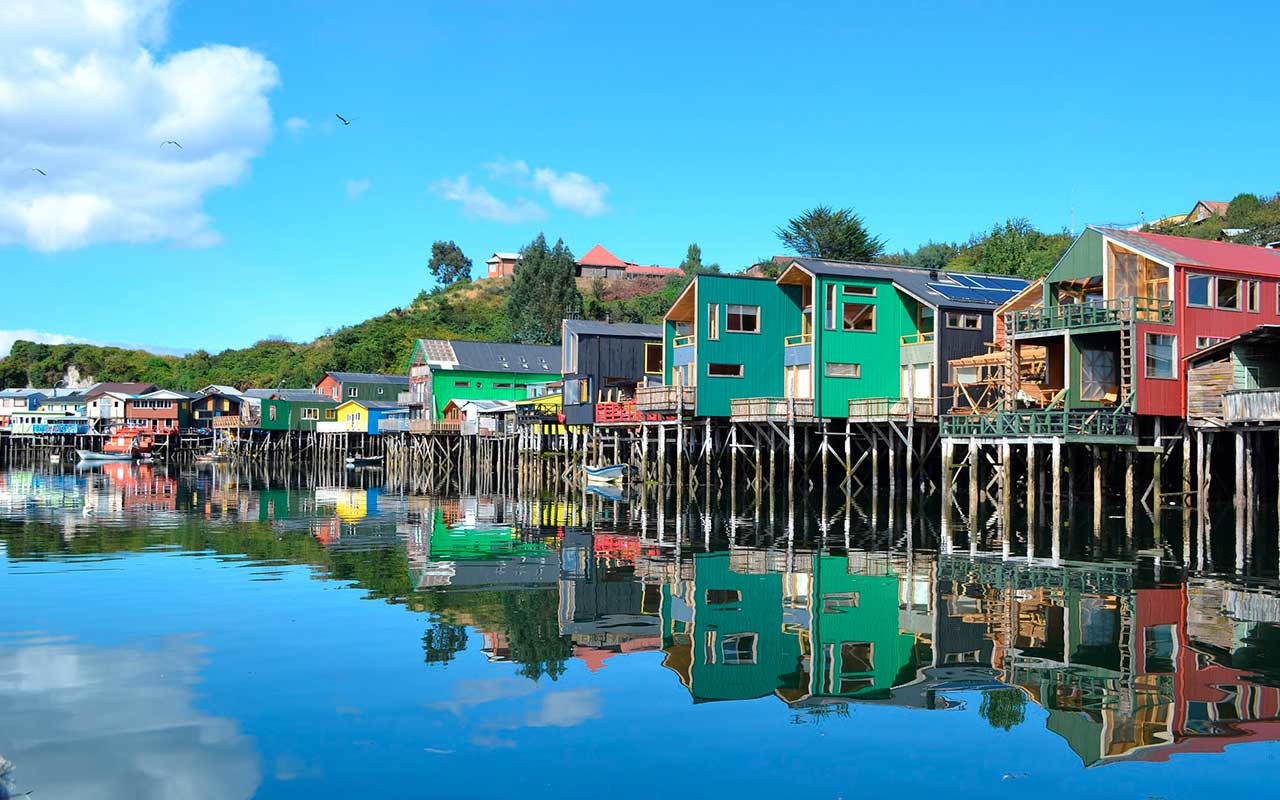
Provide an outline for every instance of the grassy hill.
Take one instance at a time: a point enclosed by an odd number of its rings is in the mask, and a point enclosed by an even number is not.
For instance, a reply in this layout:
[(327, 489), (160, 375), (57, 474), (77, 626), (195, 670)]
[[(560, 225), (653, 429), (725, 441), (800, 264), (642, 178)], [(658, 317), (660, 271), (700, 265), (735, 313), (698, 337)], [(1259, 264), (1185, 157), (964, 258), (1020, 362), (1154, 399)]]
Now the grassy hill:
[[(247, 348), (226, 350), (213, 355), (201, 349), (183, 357), (161, 356), (142, 351), (82, 344), (49, 345), (18, 341), (7, 358), (0, 360), (0, 386), (50, 386), (70, 376), (77, 385), (97, 381), (147, 381), (169, 388), (191, 390), (214, 382), (240, 387), (311, 386), (328, 370), (405, 372), (415, 338), (510, 340), (513, 334), (505, 311), (511, 281), (498, 279), (459, 284), (422, 293), (410, 305), (303, 343), (266, 339)], [(580, 281), (586, 317), (619, 321), (657, 321), (683, 286), (684, 281), (638, 280), (611, 286), (601, 281)]]

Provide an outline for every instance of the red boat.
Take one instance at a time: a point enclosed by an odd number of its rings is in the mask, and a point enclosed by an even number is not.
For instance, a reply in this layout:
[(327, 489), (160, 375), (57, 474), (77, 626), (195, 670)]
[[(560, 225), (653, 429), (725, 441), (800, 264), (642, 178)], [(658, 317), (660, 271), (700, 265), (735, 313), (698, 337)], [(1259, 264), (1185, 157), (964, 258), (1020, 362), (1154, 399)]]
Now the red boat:
[(154, 437), (151, 432), (142, 428), (125, 426), (118, 429), (107, 438), (100, 453), (84, 450), (77, 451), (81, 461), (119, 461), (149, 458), (154, 447)]

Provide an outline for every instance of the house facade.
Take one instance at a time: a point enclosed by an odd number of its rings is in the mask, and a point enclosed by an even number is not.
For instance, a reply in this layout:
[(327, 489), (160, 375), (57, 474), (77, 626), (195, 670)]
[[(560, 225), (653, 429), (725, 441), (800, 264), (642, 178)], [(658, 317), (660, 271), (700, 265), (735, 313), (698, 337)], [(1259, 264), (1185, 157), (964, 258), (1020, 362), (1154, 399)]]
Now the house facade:
[(409, 404), (414, 419), (441, 419), (446, 405), (452, 400), (484, 400), (507, 401), (522, 400), (542, 392), (548, 385), (560, 380), (561, 349), (553, 346), (432, 339), (418, 339), (411, 356), (408, 381)]
[(591, 425), (598, 421), (607, 422), (611, 419), (597, 420), (597, 407), (602, 404), (607, 416), (611, 413), (626, 414), (620, 406), (634, 401), (636, 389), (648, 383), (661, 383), (663, 375), (663, 326), (626, 323), (616, 324), (583, 320), (565, 320), (562, 324), (561, 367), (563, 378), (563, 411), (566, 425)]
[(38, 408), (47, 396), (38, 389), (7, 389), (0, 392), (0, 431), (8, 430), (12, 420), (13, 413), (17, 411), (32, 411)]
[(173, 433), (190, 427), (192, 402), (198, 395), (170, 390), (158, 390), (129, 398), (125, 407), (126, 424), (160, 434)]
[(322, 433), (333, 432), (380, 434), (380, 421), (408, 413), (407, 409), (392, 401), (348, 400), (338, 405), (334, 410), (333, 419), (320, 420), (316, 430)]
[(516, 266), (520, 259), (520, 254), (516, 252), (495, 252), (486, 262), (487, 271), (486, 278), (508, 278), (513, 277)]
[(309, 390), (290, 390), (250, 389), (245, 392), (246, 402), (258, 401), (259, 409), (258, 425), (263, 430), (286, 431), (315, 431), (319, 422), (336, 420), (336, 410), (338, 403), (328, 396)]
[(337, 403), (349, 400), (374, 401), (397, 401), (398, 395), (408, 390), (408, 380), (407, 376), (370, 373), (338, 372), (326, 372), (324, 377), (315, 387), (315, 392), (328, 397)]
[(642, 265), (622, 260), (597, 243), (576, 262), (578, 277), (592, 279), (617, 280), (643, 278), (664, 278), (683, 275), (679, 267), (668, 267), (656, 265)]
[(192, 419), (197, 427), (213, 427), (215, 419), (225, 417), (241, 417), (244, 400), (243, 396), (238, 393), (234, 394), (227, 394), (220, 391), (202, 392), (193, 400), (191, 406)]

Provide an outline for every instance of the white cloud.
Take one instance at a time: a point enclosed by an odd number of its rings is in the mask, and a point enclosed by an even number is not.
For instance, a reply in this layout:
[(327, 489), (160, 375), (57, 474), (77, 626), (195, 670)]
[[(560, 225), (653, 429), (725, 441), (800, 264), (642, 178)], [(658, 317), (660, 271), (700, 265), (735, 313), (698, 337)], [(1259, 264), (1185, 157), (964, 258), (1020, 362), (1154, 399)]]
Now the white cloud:
[[(214, 44), (159, 57), (147, 48), (163, 43), (168, 25), (168, 0), (7, 0), (0, 32), (0, 245), (19, 244), (43, 251), (60, 251), (100, 243), (168, 242), (184, 246), (210, 246), (220, 240), (202, 206), (206, 192), (238, 182), (271, 136), (271, 115), (267, 95), (278, 83), (277, 67), (250, 49)], [(179, 141), (182, 148), (161, 145), (166, 140)]]
[(529, 165), (524, 160), (510, 160), (500, 157), (494, 161), (481, 166), (492, 178), (501, 180), (512, 178), (527, 178), (531, 171)]
[(7, 356), (16, 341), (22, 340), (45, 344), (65, 344), (69, 343), (92, 344), (98, 344), (90, 340), (79, 337), (30, 329), (14, 329), (10, 330), (0, 330), (0, 358)]
[(509, 202), (498, 199), (483, 186), (472, 184), (468, 175), (464, 174), (456, 178), (445, 178), (432, 185), (431, 190), (446, 200), (459, 203), (465, 215), (469, 217), (509, 223), (516, 223), (542, 219), (546, 215), (544, 209), (536, 203), (523, 197), (519, 197)]
[(310, 123), (305, 118), (296, 117), (290, 117), (286, 120), (285, 125), (286, 129), (292, 134), (299, 135), (304, 132), (310, 127)]
[(581, 173), (573, 172), (558, 173), (550, 168), (537, 168), (533, 174), (534, 187), (547, 192), (553, 205), (590, 217), (598, 216), (608, 211), (605, 201), (605, 196), (609, 190), (606, 184), (594, 181)]
[(369, 179), (355, 179), (346, 181), (345, 186), (346, 192), (348, 199), (357, 199), (371, 188), (373, 182)]

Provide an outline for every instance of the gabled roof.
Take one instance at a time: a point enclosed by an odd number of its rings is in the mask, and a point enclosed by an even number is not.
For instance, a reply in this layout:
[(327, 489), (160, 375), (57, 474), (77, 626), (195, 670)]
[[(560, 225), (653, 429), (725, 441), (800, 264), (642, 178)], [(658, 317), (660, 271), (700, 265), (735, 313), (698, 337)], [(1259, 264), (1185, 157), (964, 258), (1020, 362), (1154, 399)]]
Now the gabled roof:
[(81, 392), (76, 392), (55, 396), (49, 396), (45, 397), (45, 401), (51, 403), (85, 403), (89, 398), (88, 394)]
[(662, 326), (633, 323), (609, 323), (591, 320), (564, 320), (563, 324), (565, 332), (577, 335), (588, 335), (609, 337), (638, 338), (661, 340), (663, 336)]
[(421, 355), (427, 364), (435, 368), (518, 374), (542, 374), (550, 377), (559, 376), (561, 353), (557, 346), (433, 339), (419, 339), (415, 346), (415, 358)]
[(155, 384), (140, 382), (102, 382), (92, 385), (85, 393), (87, 397), (92, 398), (101, 394), (110, 393), (132, 395), (138, 395), (155, 391), (159, 388)]
[(1196, 208), (1203, 206), (1214, 215), (1219, 216), (1225, 216), (1229, 206), (1229, 202), (1223, 201), (1217, 201), (1199, 200), (1193, 207), (1191, 214), (1186, 215), (1189, 217), (1193, 214)]
[(226, 385), (211, 384), (197, 391), (200, 394), (218, 394), (230, 396), (237, 396), (241, 394), (239, 390), (232, 386)]
[(1248, 245), (1145, 232), (1131, 231), (1095, 226), (1089, 226), (1103, 235), (1137, 251), (1161, 261), (1179, 265), (1216, 269), (1229, 272), (1276, 277), (1280, 275), (1280, 251)]
[(202, 391), (195, 394), (193, 399), (198, 400), (203, 400), (208, 398), (219, 399), (224, 399), (239, 402), (245, 399), (244, 395), (237, 391), (229, 393), (214, 391)]
[(0, 398), (26, 398), (34, 395), (38, 395), (42, 397), (47, 396), (44, 392), (38, 389), (15, 388), (0, 390)]
[[(983, 310), (994, 309), (1025, 289), (1029, 282), (1025, 279), (1013, 276), (978, 273), (960, 273), (919, 267), (855, 262), (846, 262), (796, 257), (791, 263), (814, 275), (884, 280), (891, 282), (902, 291), (929, 305), (936, 307)], [(967, 284), (973, 281), (999, 282), (1001, 289), (976, 289)]]
[(625, 268), (629, 264), (611, 253), (600, 244), (597, 244), (577, 261), (578, 265), (583, 266), (614, 267), (620, 267)]
[(515, 252), (494, 252), (490, 258), (486, 260), (486, 263), (496, 263), (500, 261), (514, 261), (520, 259), (520, 254)]
[(342, 384), (351, 383), (380, 383), (385, 384), (408, 385), (408, 377), (404, 375), (392, 375), (369, 373), (327, 371), (324, 376), (331, 377)]
[(201, 397), (199, 394), (166, 389), (159, 389), (153, 391), (137, 395), (132, 399), (145, 399), (149, 400), (153, 399), (164, 400), (197, 399)]

